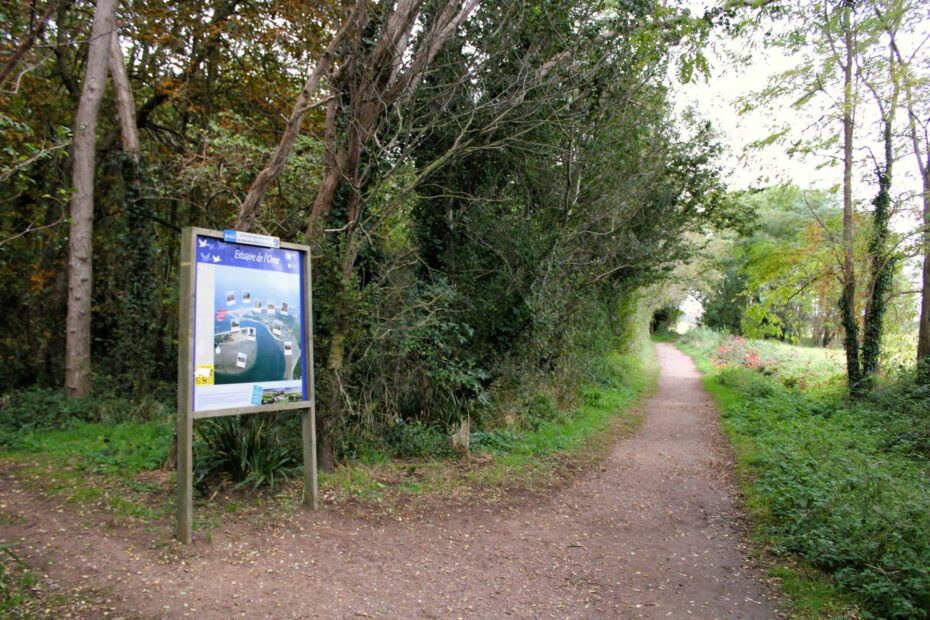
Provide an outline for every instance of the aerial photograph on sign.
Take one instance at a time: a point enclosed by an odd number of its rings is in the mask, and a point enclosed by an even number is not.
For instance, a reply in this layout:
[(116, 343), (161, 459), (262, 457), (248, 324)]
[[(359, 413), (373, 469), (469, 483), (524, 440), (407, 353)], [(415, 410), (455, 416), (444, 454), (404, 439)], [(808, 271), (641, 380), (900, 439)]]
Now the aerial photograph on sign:
[[(299, 299), (288, 299), (288, 295), (299, 296), (298, 275), (238, 267), (217, 265), (215, 270), (217, 298), (214, 324), (215, 366), (215, 384), (222, 384), (292, 380), (300, 378), (300, 322), (298, 313)], [(227, 304), (230, 298), (229, 290), (236, 286), (236, 297), (256, 296), (267, 300), (276, 299), (278, 303), (269, 302), (265, 308)], [(281, 311), (282, 303), (292, 311), (286, 312)]]

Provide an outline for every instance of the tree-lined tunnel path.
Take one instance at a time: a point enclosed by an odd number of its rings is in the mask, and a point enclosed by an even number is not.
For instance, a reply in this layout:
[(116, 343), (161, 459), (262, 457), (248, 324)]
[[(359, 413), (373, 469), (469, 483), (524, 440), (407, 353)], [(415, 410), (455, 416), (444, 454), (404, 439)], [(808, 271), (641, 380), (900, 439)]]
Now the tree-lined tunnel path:
[(50, 510), (47, 501), (31, 495), (15, 476), (6, 475), (0, 491), (2, 510), (11, 516), (0, 523), (3, 539), (21, 539), (20, 554), (62, 588), (84, 587), (91, 616), (109, 609), (109, 617), (284, 618), (497, 618), (506, 616), (528, 618), (771, 618), (779, 616), (768, 590), (742, 553), (733, 498), (727, 481), (732, 460), (717, 427), (716, 415), (691, 361), (671, 345), (657, 345), (662, 370), (657, 393), (645, 404), (648, 413), (643, 428), (630, 438), (618, 442), (606, 461), (543, 501), (506, 508), (467, 506), (410, 520), (359, 521), (327, 508), (315, 514), (300, 513), (272, 524), (238, 523), (215, 529), (209, 542), (201, 542), (179, 559), (165, 553), (164, 532), (84, 527), (69, 509)]

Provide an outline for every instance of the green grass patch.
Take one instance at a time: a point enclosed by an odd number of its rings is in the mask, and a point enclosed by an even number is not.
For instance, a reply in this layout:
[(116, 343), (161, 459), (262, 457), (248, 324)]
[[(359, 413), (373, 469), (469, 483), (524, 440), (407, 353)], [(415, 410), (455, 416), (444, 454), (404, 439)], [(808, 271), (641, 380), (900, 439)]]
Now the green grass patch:
[[(364, 506), (391, 511), (405, 509), (407, 501), (492, 496), (514, 486), (525, 487), (558, 481), (602, 457), (614, 438), (638, 428), (642, 417), (631, 407), (655, 385), (658, 365), (651, 346), (644, 355), (608, 355), (585, 384), (565, 390), (575, 394), (574, 404), (562, 410), (544, 390), (528, 397), (518, 423), (510, 428), (471, 432), (469, 456), (454, 452), (449, 434), (411, 423), (395, 430), (395, 445), (403, 447), (403, 458), (378, 454), (346, 464), (333, 473), (320, 475), (320, 489), (325, 503), (346, 500)], [(59, 493), (80, 510), (105, 508), (115, 515), (149, 522), (170, 516), (174, 500), (172, 476), (160, 471), (174, 431), (170, 416), (148, 421), (116, 421), (62, 420), (53, 415), (54, 423), (42, 428), (23, 427), (17, 434), (9, 434), (0, 448), (0, 458), (15, 464), (18, 474), (38, 491)], [(195, 513), (199, 528), (217, 526), (227, 515), (259, 510), (286, 513), (298, 506), (303, 487), (299, 476), (261, 492), (222, 485), (199, 497)]]
[[(833, 617), (852, 606), (850, 600), (880, 618), (925, 618), (930, 616), (930, 470), (922, 442), (930, 400), (930, 396), (901, 379), (899, 384), (886, 383), (871, 399), (856, 403), (847, 402), (843, 386), (832, 379), (810, 381), (804, 389), (785, 380), (781, 372), (791, 373), (791, 365), (779, 364), (774, 372), (734, 365), (722, 367), (706, 353), (710, 348), (688, 343), (679, 346), (694, 357), (704, 376), (704, 385), (716, 400), (723, 419), (723, 427), (734, 445), (746, 494), (746, 505), (757, 524), (756, 541), (789, 564), (772, 568), (791, 600), (799, 617)], [(818, 356), (798, 347), (800, 359)]]
[(0, 616), (5, 618), (28, 617), (32, 615), (25, 613), (28, 606), (33, 602), (34, 598), (31, 591), (36, 582), (36, 578), (16, 556), (14, 543), (0, 543)]
[[(630, 433), (641, 425), (642, 416), (631, 410), (633, 405), (654, 386), (658, 368), (652, 347), (647, 347), (646, 359), (614, 353), (609, 356), (599, 378), (579, 390), (581, 402), (576, 408), (540, 425), (534, 430), (508, 434), (505, 441), (487, 442), (479, 445), (479, 450), (485, 450), (494, 456), (493, 464), (482, 472), (490, 482), (507, 478), (530, 479), (564, 463), (565, 456), (575, 465), (582, 465), (599, 459), (617, 435)], [(556, 459), (549, 458), (557, 455), (562, 458)]]
[(168, 418), (143, 422), (122, 422), (114, 423), (75, 421), (53, 430), (30, 430), (8, 439), (6, 447), (0, 449), (0, 458), (14, 464), (21, 477), (40, 491), (51, 491), (62, 495), (70, 502), (80, 507), (104, 505), (116, 515), (147, 520), (158, 518), (170, 512), (172, 498), (165, 494), (165, 475), (149, 481), (136, 479), (141, 475), (159, 470), (167, 455), (173, 435), (173, 424)]
[(681, 334), (671, 331), (660, 331), (658, 332), (654, 332), (650, 334), (650, 338), (653, 342), (662, 343), (672, 343), (676, 342), (681, 338)]

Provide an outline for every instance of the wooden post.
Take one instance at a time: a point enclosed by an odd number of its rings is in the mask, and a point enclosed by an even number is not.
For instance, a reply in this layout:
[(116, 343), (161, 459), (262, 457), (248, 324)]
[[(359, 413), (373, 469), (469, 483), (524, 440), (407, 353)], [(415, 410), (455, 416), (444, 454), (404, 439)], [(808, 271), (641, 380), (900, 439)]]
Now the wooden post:
[(309, 247), (303, 254), (304, 267), (303, 314), (306, 329), (303, 335), (303, 350), (306, 356), (308, 398), (310, 402), (310, 407), (302, 411), (302, 435), (305, 491), (304, 498), (304, 505), (312, 510), (316, 510), (318, 506), (318, 488), (316, 446), (314, 358), (313, 349), (313, 329), (311, 271), (312, 265)]
[(193, 477), (192, 466), (193, 404), (192, 383), (194, 375), (194, 328), (194, 283), (196, 266), (192, 264), (195, 256), (195, 238), (191, 228), (185, 228), (182, 233), (180, 269), (181, 276), (179, 314), (178, 408), (177, 415), (177, 523), (176, 538), (186, 545), (192, 542), (192, 499)]

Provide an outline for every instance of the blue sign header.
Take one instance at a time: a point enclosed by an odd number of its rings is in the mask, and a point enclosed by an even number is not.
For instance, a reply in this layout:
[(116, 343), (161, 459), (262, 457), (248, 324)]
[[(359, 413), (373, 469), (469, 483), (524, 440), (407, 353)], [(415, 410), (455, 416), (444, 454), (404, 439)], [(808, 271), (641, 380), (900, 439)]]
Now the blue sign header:
[(292, 250), (268, 248), (226, 242), (216, 238), (197, 235), (196, 262), (201, 263), (295, 274), (299, 274), (301, 261), (300, 252)]

